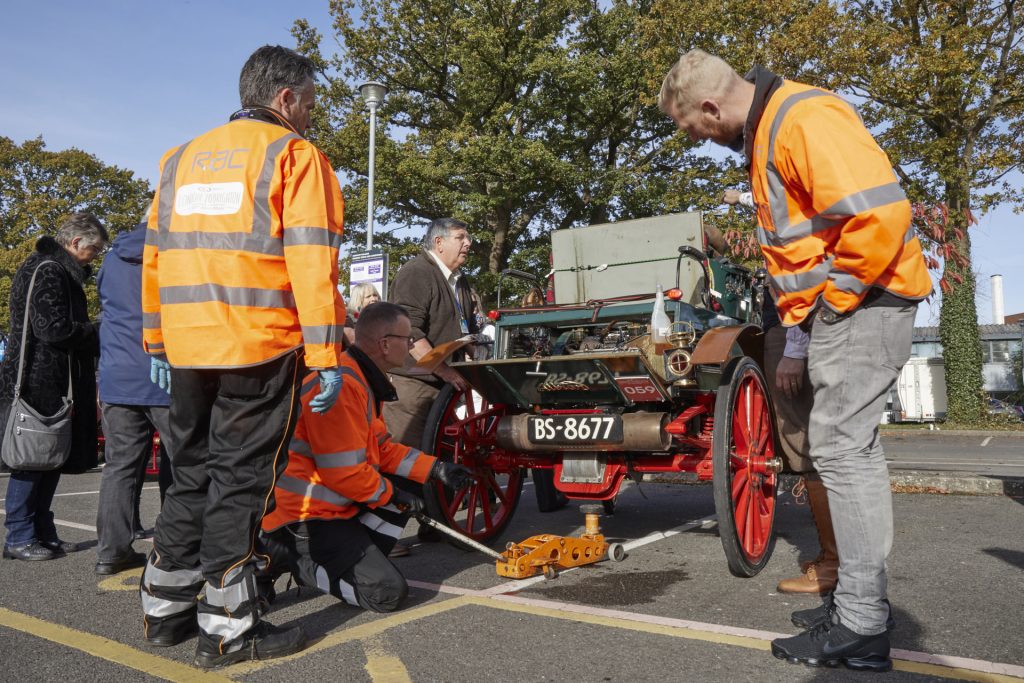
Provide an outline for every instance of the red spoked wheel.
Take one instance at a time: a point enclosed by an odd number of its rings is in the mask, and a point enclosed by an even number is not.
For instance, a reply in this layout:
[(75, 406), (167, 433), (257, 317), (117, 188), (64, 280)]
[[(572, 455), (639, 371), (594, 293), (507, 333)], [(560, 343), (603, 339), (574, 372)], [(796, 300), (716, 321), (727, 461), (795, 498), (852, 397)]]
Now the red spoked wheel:
[(730, 570), (736, 576), (751, 577), (760, 572), (769, 560), (775, 545), (774, 527), (778, 473), (782, 463), (775, 457), (775, 425), (773, 408), (764, 377), (757, 363), (749, 357), (740, 357), (717, 392), (713, 438), (713, 488), (720, 535)]
[(479, 394), (470, 390), (462, 392), (447, 384), (435, 401), (427, 420), (422, 450), (445, 461), (463, 464), (473, 472), (473, 482), (461, 490), (448, 489), (439, 482), (430, 482), (425, 487), (425, 500), (431, 517), (480, 542), (493, 541), (507, 527), (520, 500), (525, 470), (514, 463), (514, 458), (496, 445), (497, 421), (507, 413), (504, 406), (491, 404)]

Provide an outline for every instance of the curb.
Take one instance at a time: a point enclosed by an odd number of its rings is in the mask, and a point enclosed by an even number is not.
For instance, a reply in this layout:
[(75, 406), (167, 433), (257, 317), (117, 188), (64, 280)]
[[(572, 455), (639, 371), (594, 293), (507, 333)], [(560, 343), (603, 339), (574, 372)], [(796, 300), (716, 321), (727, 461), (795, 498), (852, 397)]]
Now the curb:
[(958, 436), (999, 437), (1024, 438), (1024, 431), (1018, 430), (950, 430), (938, 428), (933, 430), (923, 429), (882, 429), (879, 433), (882, 438), (901, 436), (914, 437), (927, 437)]
[[(894, 493), (918, 493), (948, 495), (974, 495), (1020, 497), (1024, 498), (1024, 477), (990, 477), (978, 475), (974, 473), (943, 473), (906, 470), (904, 471), (890, 471), (891, 488)], [(711, 483), (699, 481), (694, 473), (646, 473), (643, 478), (643, 482), (663, 483), (687, 485), (702, 485)], [(777, 488), (781, 491), (791, 490), (798, 477), (793, 474), (782, 474)]]

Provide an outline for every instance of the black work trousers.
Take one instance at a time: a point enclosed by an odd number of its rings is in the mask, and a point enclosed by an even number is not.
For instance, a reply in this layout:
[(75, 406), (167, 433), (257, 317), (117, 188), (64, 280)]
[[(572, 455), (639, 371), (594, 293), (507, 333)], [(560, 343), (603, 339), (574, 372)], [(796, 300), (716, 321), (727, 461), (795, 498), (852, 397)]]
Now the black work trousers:
[(391, 612), (397, 610), (408, 594), (408, 585), (403, 575), (388, 559), (388, 554), (402, 533), (409, 516), (390, 504), (382, 507), (363, 511), (351, 519), (311, 520), (290, 524), (262, 537), (265, 550), (269, 553), (272, 576), (288, 570), (299, 585), (314, 587), (351, 605), (377, 612)]
[(188, 618), (178, 608), (186, 605), (184, 592), (198, 594), (200, 574), (207, 587), (198, 604), (200, 635), (225, 644), (237, 638), (258, 621), (252, 575), (255, 537), (262, 517), (272, 509), (274, 483), (286, 467), (288, 447), (298, 415), (300, 382), (304, 372), (301, 348), (269, 362), (248, 368), (217, 370), (171, 369), (172, 393), (169, 426), (171, 434), (174, 481), (166, 496), (155, 530), (154, 550), (143, 578), (143, 602), (147, 617), (147, 636), (166, 618)]

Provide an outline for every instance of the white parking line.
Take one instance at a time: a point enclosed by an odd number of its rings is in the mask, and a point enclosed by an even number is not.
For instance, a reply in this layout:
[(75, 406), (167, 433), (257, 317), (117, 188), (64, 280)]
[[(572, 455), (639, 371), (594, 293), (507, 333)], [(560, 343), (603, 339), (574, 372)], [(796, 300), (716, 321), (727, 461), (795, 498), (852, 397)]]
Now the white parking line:
[(987, 444), (991, 441), (993, 437), (989, 436), (990, 437), (986, 437), (981, 443), (980, 446), (983, 447), (987, 446)]
[[(54, 494), (54, 498), (89, 495), (95, 495), (101, 492), (97, 490), (95, 491), (89, 491), (71, 492)], [(141, 490), (143, 491), (159, 489), (159, 486), (144, 486)], [(0, 503), (4, 502), (6, 498), (0, 498)]]

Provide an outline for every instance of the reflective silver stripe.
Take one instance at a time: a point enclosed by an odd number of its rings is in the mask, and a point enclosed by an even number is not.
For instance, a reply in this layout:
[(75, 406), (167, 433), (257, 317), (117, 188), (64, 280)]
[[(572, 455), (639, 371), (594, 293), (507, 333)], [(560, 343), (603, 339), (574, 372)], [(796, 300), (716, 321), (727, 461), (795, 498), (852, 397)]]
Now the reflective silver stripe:
[(827, 218), (819, 214), (819, 215), (786, 228), (784, 235), (777, 232), (767, 231), (759, 226), (757, 230), (759, 243), (766, 246), (775, 247), (780, 247), (803, 238), (842, 224), (846, 219), (839, 219)]
[[(790, 226), (785, 188), (774, 162), (776, 138), (786, 115), (791, 108), (799, 102), (817, 97), (833, 97), (845, 103), (843, 99), (832, 93), (821, 90), (814, 89), (795, 93), (786, 98), (780, 106), (774, 117), (769, 131), (768, 154), (766, 169), (770, 211), (772, 215), (774, 231), (777, 238), (784, 240), (792, 239), (790, 230), (798, 228), (807, 235), (832, 226), (821, 221), (815, 224), (811, 218), (811, 225), (804, 225), (807, 221), (802, 222), (796, 226)], [(771, 244), (769, 241), (762, 244)]]
[[(237, 619), (221, 615), (208, 613), (200, 611), (198, 615), (198, 622), (200, 630), (206, 635), (223, 638), (229, 642), (237, 639), (255, 625), (252, 611), (247, 611), (245, 617)], [(225, 651), (232, 651), (241, 647), (240, 643), (237, 647)]]
[(332, 453), (318, 454), (314, 456), (317, 468), (325, 468), (348, 467), (357, 465), (366, 461), (366, 449), (353, 450)]
[(862, 282), (855, 276), (835, 268), (829, 272), (829, 277), (837, 289), (854, 294), (859, 296), (871, 286)]
[(301, 326), (304, 343), (309, 344), (341, 344), (344, 337), (344, 325), (330, 325), (308, 326)]
[(387, 440), (391, 438), (391, 434), (386, 431), (377, 436), (377, 442), (378, 446), (383, 446)]
[(270, 186), (276, 171), (276, 158), (290, 141), (302, 139), (294, 133), (288, 133), (267, 146), (263, 165), (255, 186), (253, 196), (253, 212), (252, 235), (269, 237), (271, 233), (271, 217), (269, 203)]
[(155, 352), (153, 351), (159, 352), (163, 351), (165, 347), (163, 343), (156, 343), (152, 344), (147, 344), (147, 349), (151, 352)]
[(810, 270), (799, 273), (775, 276), (771, 276), (772, 283), (777, 290), (784, 293), (792, 293), (799, 292), (816, 287), (822, 284), (828, 279), (832, 263), (831, 257)]
[(894, 182), (851, 194), (819, 213), (827, 216), (834, 217), (853, 216), (868, 210), (905, 200), (906, 196), (899, 183)]
[(293, 437), (289, 445), (289, 450), (294, 452), (297, 454), (308, 457), (313, 457), (311, 446), (307, 442), (294, 437)]
[(331, 590), (330, 579), (325, 569), (321, 565), (316, 565), (315, 575), (317, 586), (322, 592), (330, 594)]
[(294, 297), (292, 291), (241, 287), (230, 287), (213, 283), (162, 287), (159, 289), (161, 305), (193, 303), (218, 302), (233, 306), (241, 306), (265, 308), (280, 308), (295, 309)]
[(294, 246), (324, 246), (339, 250), (343, 239), (341, 235), (326, 228), (318, 227), (285, 227), (283, 234), (283, 242), (285, 247)]
[(360, 515), (359, 519), (360, 523), (369, 529), (396, 539), (402, 535), (404, 528), (388, 522), (380, 517), (370, 512)]
[(903, 241), (904, 245), (912, 240), (916, 237), (916, 232), (915, 228), (912, 223), (908, 228), (904, 235)]
[(157, 207), (157, 222), (159, 234), (158, 240), (168, 233), (173, 212), (176, 189), (175, 181), (176, 173), (181, 156), (191, 141), (180, 146), (168, 159), (164, 166), (159, 185), (159, 199)]
[(147, 586), (170, 587), (181, 587), (194, 585), (203, 581), (202, 571), (198, 569), (166, 571), (158, 568), (151, 564), (147, 564), (143, 578), (143, 585)]
[(267, 235), (254, 235), (247, 232), (227, 232), (223, 233), (215, 232), (193, 231), (189, 232), (168, 232), (162, 235), (159, 246), (161, 251), (177, 249), (189, 250), (196, 249), (203, 249), (250, 252), (264, 255), (283, 256), (283, 245), (281, 240)]
[(353, 585), (340, 578), (336, 580), (341, 595), (341, 599), (345, 602), (354, 606), (359, 606), (354, 587)]
[(339, 494), (324, 486), (310, 483), (286, 474), (278, 479), (277, 486), (286, 491), (308, 498), (324, 502), (337, 507), (349, 506), (353, 501)]
[(152, 230), (147, 227), (146, 231), (145, 246), (159, 246), (159, 230)]
[(161, 326), (161, 316), (159, 312), (151, 313), (142, 312), (142, 324), (144, 329), (159, 329)]
[(140, 592), (144, 614), (151, 617), (165, 617), (184, 612), (195, 607), (196, 601), (181, 602), (165, 600), (154, 596), (144, 590)]
[(409, 477), (418, 458), (423, 453), (419, 450), (414, 448), (410, 448), (409, 452), (401, 461), (395, 471), (396, 475), (408, 478)]
[(366, 502), (370, 503), (377, 502), (386, 491), (387, 489), (387, 481), (385, 478), (381, 477), (378, 488), (374, 494), (368, 498)]
[(240, 606), (247, 601), (253, 600), (256, 596), (250, 595), (247, 581), (241, 581), (221, 589), (217, 589), (207, 585), (205, 596), (205, 600), (207, 604), (224, 608), (230, 612), (237, 611)]

